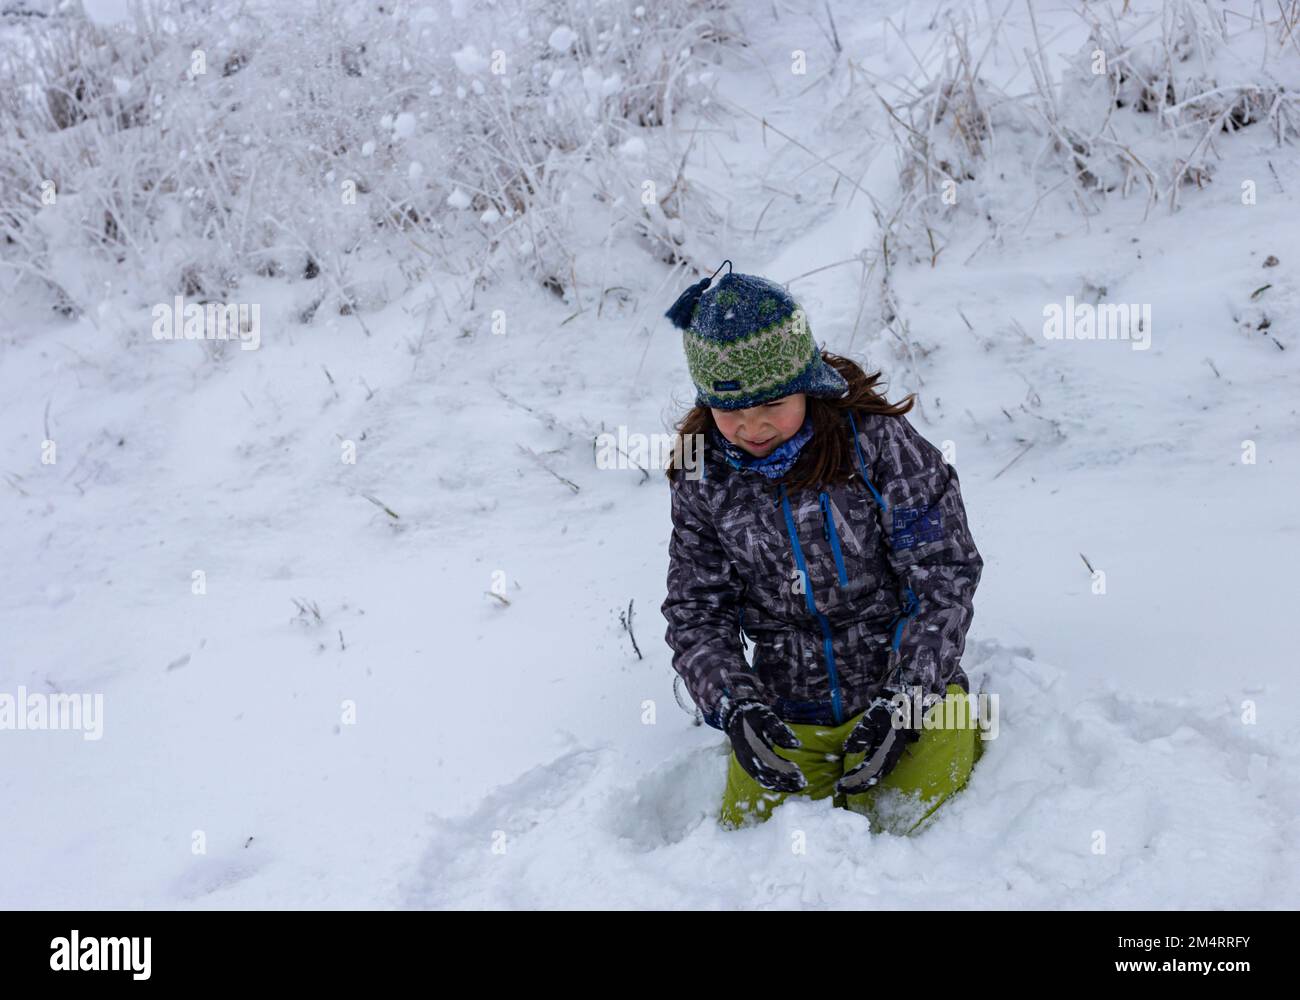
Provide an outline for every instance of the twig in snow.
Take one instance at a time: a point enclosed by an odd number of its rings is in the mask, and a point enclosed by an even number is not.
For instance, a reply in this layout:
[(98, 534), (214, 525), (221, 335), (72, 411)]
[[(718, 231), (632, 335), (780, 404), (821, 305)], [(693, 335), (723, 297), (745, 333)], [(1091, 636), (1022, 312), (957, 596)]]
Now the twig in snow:
[(340, 398), (337, 389), (334, 379), (326, 366), (322, 364), (321, 367), (330, 385), (333, 395), (336, 400)]
[(824, 4), (831, 31), (831, 39), (834, 50), (837, 56), (842, 52), (842, 46), (830, 8), (828, 0), (824, 0)]
[(1013, 317), (1011, 321), (1012, 326), (1021, 334), (1022, 338), (1026, 343), (1031, 345), (1035, 343), (1033, 337), (1026, 331), (1021, 323), (1017, 319)]
[(580, 487), (576, 484), (555, 472), (546, 465), (539, 456), (529, 448), (517, 443), (517, 447), (531, 458), (543, 469), (570, 488), (575, 493), (580, 492)]
[[(625, 458), (628, 463), (642, 473), (641, 483), (649, 481), (650, 476), (648, 471), (628, 455), (626, 451), (618, 446), (617, 442), (614, 442), (616, 450)], [(593, 455), (593, 466), (596, 466), (597, 460), (597, 452), (598, 442), (600, 435), (598, 434), (592, 437)]]
[(1282, 184), (1276, 170), (1273, 166), (1270, 160), (1265, 160), (1278, 186), (1279, 190), (1285, 193), (1285, 189)]
[(400, 519), (399, 515), (374, 496), (363, 493), (361, 495), (373, 504), (377, 506), (389, 516), (395, 520)]
[(290, 622), (298, 622), (304, 624), (311, 624), (313, 617), (317, 625), (321, 624), (323, 620), (316, 602), (303, 599), (291, 598), (292, 603), (297, 607), (299, 614)]
[(634, 599), (629, 601), (628, 609), (624, 612), (620, 612), (620, 622), (628, 633), (635, 651), (639, 659), (644, 659), (634, 636), (632, 624)]
[(1035, 442), (1030, 441), (1021, 452), (1017, 455), (993, 477), (994, 481), (1004, 473), (1030, 450), (1034, 446)]

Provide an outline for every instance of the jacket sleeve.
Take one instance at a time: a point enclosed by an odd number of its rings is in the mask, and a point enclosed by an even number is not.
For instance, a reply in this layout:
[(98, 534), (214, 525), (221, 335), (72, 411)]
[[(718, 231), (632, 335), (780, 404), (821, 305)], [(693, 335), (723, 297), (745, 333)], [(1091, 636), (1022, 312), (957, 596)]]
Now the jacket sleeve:
[(942, 697), (959, 668), (973, 614), (973, 598), (984, 564), (971, 535), (955, 468), (902, 416), (880, 415), (868, 418), (870, 429), (858, 427), (871, 445), (873, 480), (885, 503), (881, 513), (887, 538), (887, 560), (900, 582), (903, 609), (895, 623), (890, 643), (895, 644), (897, 677), (886, 682), (890, 687), (921, 688), (923, 694)]
[(708, 726), (721, 729), (721, 715), (729, 700), (761, 697), (758, 682), (745, 659), (739, 636), (739, 614), (744, 586), (737, 571), (723, 549), (708, 514), (698, 498), (698, 483), (677, 475), (671, 480), (672, 528), (666, 596), (661, 609), (667, 621), (666, 641), (673, 651), (672, 667), (682, 678)]

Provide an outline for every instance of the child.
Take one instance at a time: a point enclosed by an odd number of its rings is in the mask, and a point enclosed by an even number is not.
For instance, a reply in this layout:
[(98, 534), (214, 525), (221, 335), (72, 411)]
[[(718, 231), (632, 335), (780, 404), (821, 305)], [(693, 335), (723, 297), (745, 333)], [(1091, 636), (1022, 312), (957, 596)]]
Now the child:
[[(708, 724), (728, 734), (732, 749), (719, 822), (730, 828), (761, 819), (792, 792), (822, 798), (870, 817), (872, 828), (903, 834), (917, 830), (943, 801), (965, 785), (981, 747), (966, 697), (970, 683), (960, 664), (983, 563), (968, 528), (956, 472), (904, 417), (914, 400), (891, 405), (874, 388), (881, 374), (867, 375), (853, 361), (818, 351), (802, 311), (781, 286), (761, 277), (733, 273), (711, 286), (709, 277), (688, 288), (666, 314), (680, 328), (697, 399), (676, 431), (703, 435), (700, 466), (692, 475), (669, 466), (673, 526), (666, 596), (662, 606), (673, 662)], [(744, 659), (745, 639), (753, 642), (753, 667)]]

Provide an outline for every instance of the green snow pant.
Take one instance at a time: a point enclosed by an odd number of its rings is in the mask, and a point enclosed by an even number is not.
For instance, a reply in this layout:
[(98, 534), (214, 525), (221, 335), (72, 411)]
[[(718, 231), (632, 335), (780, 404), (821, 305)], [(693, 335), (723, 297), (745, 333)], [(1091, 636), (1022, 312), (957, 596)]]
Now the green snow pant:
[(834, 792), (834, 784), (848, 770), (865, 759), (865, 753), (843, 755), (843, 744), (863, 713), (836, 727), (787, 723), (803, 743), (799, 749), (773, 748), (778, 755), (797, 764), (808, 780), (806, 788), (794, 793), (773, 792), (762, 787), (741, 767), (733, 751), (730, 757), (719, 823), (729, 830), (768, 819), (772, 810), (790, 795), (808, 796), (814, 800), (833, 796), (833, 804), (867, 816), (873, 831), (884, 830), (901, 836), (916, 832), (948, 798), (964, 787), (983, 749), (977, 719), (963, 690), (955, 684), (948, 686), (946, 701), (934, 704), (926, 714), (927, 723), (938, 723), (934, 728), (923, 728), (919, 740), (909, 743), (897, 765), (877, 785), (862, 793), (847, 796)]

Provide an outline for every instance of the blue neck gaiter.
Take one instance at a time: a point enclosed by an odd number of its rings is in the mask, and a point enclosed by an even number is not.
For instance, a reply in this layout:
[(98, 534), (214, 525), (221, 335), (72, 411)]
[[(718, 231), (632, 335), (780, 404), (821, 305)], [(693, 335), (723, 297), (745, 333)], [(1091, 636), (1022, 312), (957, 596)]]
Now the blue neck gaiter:
[(807, 414), (801, 428), (788, 440), (766, 455), (759, 457), (753, 456), (730, 442), (714, 426), (713, 439), (719, 446), (725, 460), (734, 468), (753, 470), (770, 479), (780, 479), (795, 463), (801, 450), (813, 434), (811, 416)]

